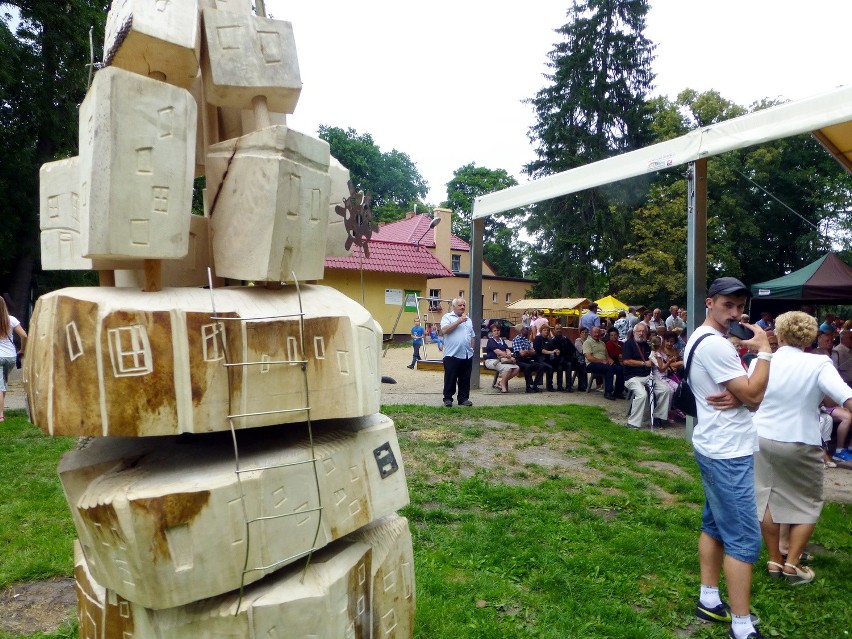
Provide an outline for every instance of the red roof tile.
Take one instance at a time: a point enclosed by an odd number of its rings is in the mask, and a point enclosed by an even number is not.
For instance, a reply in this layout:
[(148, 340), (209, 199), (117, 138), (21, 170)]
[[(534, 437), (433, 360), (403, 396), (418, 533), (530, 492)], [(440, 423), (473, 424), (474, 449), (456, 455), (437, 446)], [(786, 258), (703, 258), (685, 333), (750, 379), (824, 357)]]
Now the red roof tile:
[(363, 265), (364, 271), (420, 275), (427, 277), (452, 277), (453, 273), (443, 266), (424, 246), (418, 247), (410, 243), (390, 242), (373, 239), (369, 241), (369, 257), (361, 258), (362, 253), (360, 247), (354, 245), (351, 257), (330, 257), (325, 259), (325, 267), (333, 269), (359, 270)]
[[(422, 240), (419, 240), (419, 245), (435, 248), (434, 229), (428, 228), (433, 218), (417, 214), (410, 218), (392, 222), (380, 227), (378, 232), (379, 238), (384, 241), (414, 244), (422, 235)], [(470, 244), (451, 233), (451, 250), (470, 251)]]

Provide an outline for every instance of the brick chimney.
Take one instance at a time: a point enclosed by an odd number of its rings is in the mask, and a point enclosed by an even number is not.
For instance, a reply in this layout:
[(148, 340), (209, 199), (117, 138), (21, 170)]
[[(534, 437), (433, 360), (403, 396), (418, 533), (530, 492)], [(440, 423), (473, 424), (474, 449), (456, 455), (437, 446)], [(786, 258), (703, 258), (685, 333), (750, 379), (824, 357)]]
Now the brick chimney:
[(435, 256), (447, 269), (451, 270), (452, 263), (450, 246), (451, 242), (452, 226), (452, 213), (450, 209), (438, 208), (434, 208), (434, 216), (442, 220), (434, 229), (435, 245), (436, 243)]

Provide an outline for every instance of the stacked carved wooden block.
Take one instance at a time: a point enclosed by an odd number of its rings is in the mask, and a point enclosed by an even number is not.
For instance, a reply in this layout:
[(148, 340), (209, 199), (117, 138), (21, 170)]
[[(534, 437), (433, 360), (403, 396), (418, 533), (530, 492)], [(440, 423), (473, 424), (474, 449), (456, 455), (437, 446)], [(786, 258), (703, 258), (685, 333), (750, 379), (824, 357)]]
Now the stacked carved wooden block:
[[(328, 210), (348, 194), (348, 172), (329, 156), (327, 143), (289, 129), (278, 114), (294, 110), (301, 87), (291, 24), (252, 15), (247, 0), (124, 1), (111, 3), (105, 49), (108, 66), (97, 73), (80, 111), (80, 157), (47, 164), (42, 169), (42, 240), (44, 268), (109, 270), (118, 286), (63, 289), (41, 297), (36, 303), (24, 376), (32, 421), (49, 434), (91, 437), (85, 446), (64, 456), (59, 472), (78, 537), (74, 553), (81, 638), (306, 637), (412, 637), (415, 605), (412, 547), (407, 521), (395, 513), (409, 501), (394, 423), (379, 413), (381, 329), (364, 308), (331, 288), (299, 283), (321, 277), (331, 221)], [(207, 175), (206, 216), (191, 216), (192, 179), (199, 171)], [(151, 278), (148, 265), (163, 262)], [(232, 285), (191, 288), (209, 282)]]

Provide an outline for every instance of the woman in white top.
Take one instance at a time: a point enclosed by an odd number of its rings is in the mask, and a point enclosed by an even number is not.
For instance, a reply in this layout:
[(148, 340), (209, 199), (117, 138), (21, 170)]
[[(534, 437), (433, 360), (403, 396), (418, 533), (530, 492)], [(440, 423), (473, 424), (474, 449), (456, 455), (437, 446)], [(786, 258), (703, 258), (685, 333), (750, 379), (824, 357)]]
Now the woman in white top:
[[(0, 296), (0, 368), (2, 372), (0, 376), (0, 422), (5, 420), (4, 414), (5, 396), (7, 390), (8, 374), (16, 365), (17, 356), (23, 356), (26, 344), (27, 335), (17, 319), (9, 314), (5, 301)], [(19, 336), (21, 344), (20, 350), (16, 349), (13, 338), (13, 333)]]
[[(815, 579), (811, 568), (800, 566), (800, 557), (814, 529), (822, 510), (823, 471), (819, 407), (825, 395), (852, 410), (852, 389), (844, 383), (828, 357), (802, 352), (817, 335), (817, 325), (813, 316), (797, 311), (783, 314), (776, 319), (775, 331), (779, 347), (772, 360), (767, 388), (762, 402), (753, 419), (759, 438), (759, 451), (755, 456), (755, 475), (757, 510), (761, 523), (762, 534), (769, 553), (768, 574), (774, 577), (785, 577), (791, 584), (807, 583)], [(784, 558), (779, 547), (780, 524), (790, 524), (789, 554)]]

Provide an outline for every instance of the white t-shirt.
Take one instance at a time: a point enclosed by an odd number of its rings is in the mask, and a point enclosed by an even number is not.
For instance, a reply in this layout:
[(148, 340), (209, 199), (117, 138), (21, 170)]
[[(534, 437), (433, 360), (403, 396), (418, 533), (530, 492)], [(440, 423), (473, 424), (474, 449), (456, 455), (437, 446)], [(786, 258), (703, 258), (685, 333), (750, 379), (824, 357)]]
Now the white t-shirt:
[(14, 329), (21, 324), (16, 318), (10, 315), (9, 317), (10, 321), (10, 333), (6, 336), (0, 336), (0, 358), (15, 358), (17, 354), (17, 349), (13, 341), (13, 337)]
[(819, 446), (822, 442), (819, 406), (826, 394), (841, 405), (852, 396), (852, 389), (845, 384), (827, 356), (807, 353), (790, 346), (783, 346), (775, 353), (770, 366), (769, 380), (764, 398), (753, 420), (759, 437), (782, 442), (797, 442)]
[(689, 358), (698, 338), (705, 334), (710, 334), (698, 347), (691, 361), (688, 377), (689, 384), (696, 398), (697, 419), (692, 438), (692, 443), (695, 450), (705, 456), (714, 459), (728, 459), (752, 455), (758, 448), (757, 432), (752, 422), (752, 415), (745, 406), (721, 411), (710, 407), (705, 396), (722, 392), (726, 389), (723, 383), (747, 375), (735, 348), (721, 333), (710, 327), (701, 326), (693, 334), (688, 341), (684, 356), (685, 361)]

